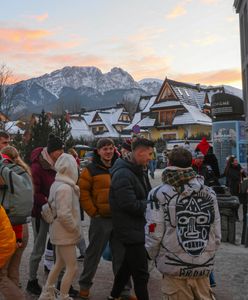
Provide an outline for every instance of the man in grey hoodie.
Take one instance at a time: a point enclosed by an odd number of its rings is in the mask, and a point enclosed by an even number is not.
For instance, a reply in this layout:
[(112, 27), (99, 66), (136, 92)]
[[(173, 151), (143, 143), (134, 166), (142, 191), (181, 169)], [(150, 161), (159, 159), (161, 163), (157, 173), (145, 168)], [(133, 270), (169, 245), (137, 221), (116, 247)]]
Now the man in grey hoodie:
[(149, 202), (147, 207), (146, 216), (147, 221), (146, 230), (146, 248), (150, 259), (156, 262), (157, 269), (163, 274), (162, 285), (162, 293), (166, 300), (181, 299), (187, 300), (192, 299), (215, 299), (212, 293), (209, 282), (209, 275), (213, 268), (215, 254), (221, 239), (220, 218), (216, 196), (212, 189), (204, 185), (204, 178), (196, 174), (191, 167), (192, 157), (191, 153), (185, 148), (178, 147), (171, 152), (169, 156), (169, 166), (165, 170), (162, 178), (163, 184), (153, 189), (150, 193), (148, 197)]

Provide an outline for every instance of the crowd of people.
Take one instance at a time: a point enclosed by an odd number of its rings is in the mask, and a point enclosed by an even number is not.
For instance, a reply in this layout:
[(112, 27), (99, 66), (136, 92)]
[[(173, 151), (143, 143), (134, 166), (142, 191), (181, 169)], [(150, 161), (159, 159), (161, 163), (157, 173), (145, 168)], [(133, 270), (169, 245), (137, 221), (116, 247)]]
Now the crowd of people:
[[(89, 299), (91, 287), (101, 258), (106, 247), (110, 246), (114, 280), (108, 299), (131, 300), (145, 300), (152, 299), (147, 287), (151, 268), (155, 266), (161, 274), (161, 289), (164, 299), (172, 300), (177, 299), (215, 299), (211, 287), (215, 285), (213, 273), (215, 255), (221, 240), (221, 228), (217, 197), (212, 187), (220, 185), (219, 180), (224, 177), (232, 195), (240, 196), (247, 193), (248, 182), (246, 174), (234, 156), (229, 157), (223, 174), (220, 173), (217, 160), (212, 147), (204, 137), (194, 150), (187, 141), (183, 147), (176, 147), (166, 154), (167, 166), (163, 172), (160, 185), (152, 188), (149, 180), (154, 178), (156, 167), (156, 149), (153, 142), (147, 139), (136, 137), (132, 140), (125, 140), (118, 151), (112, 139), (106, 138), (99, 139), (95, 149), (89, 157), (88, 163), (81, 170), (77, 152), (72, 148), (65, 153), (62, 140), (53, 134), (49, 134), (46, 146), (32, 150), (30, 167), (22, 160), (16, 148), (10, 146), (10, 136), (5, 132), (0, 132), (0, 195), (1, 199), (0, 214), (0, 293), (6, 300), (25, 299), (24, 289), (20, 286), (19, 271), (21, 259), (29, 238), (28, 223), (31, 217), (34, 240), (29, 261), (29, 277), (26, 288), (28, 292), (37, 295), (40, 300), (68, 300), (78, 297), (85, 300)], [(38, 277), (38, 268), (45, 253), (51, 257), (52, 266), (44, 265), (49, 273), (45, 284), (41, 286)], [(80, 290), (76, 290), (71, 286), (78, 270), (77, 246), (84, 263), (78, 279)], [(90, 218), (87, 248), (81, 229), (81, 222), (85, 212)], [(51, 212), (51, 221), (45, 221), (45, 205)], [(244, 205), (244, 218), (247, 211), (247, 205)]]

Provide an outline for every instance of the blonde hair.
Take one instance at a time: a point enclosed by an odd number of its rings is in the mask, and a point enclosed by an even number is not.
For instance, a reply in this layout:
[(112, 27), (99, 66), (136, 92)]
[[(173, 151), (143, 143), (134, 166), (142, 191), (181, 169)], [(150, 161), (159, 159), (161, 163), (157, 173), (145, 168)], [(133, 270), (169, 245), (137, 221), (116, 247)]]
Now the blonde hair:
[(77, 157), (78, 155), (75, 149), (73, 148), (69, 148), (68, 150), (68, 154), (70, 154), (74, 157)]
[(1, 153), (7, 155), (13, 162), (21, 167), (31, 176), (31, 172), (29, 167), (21, 158), (18, 151), (15, 147), (11, 146), (5, 146), (1, 151)]

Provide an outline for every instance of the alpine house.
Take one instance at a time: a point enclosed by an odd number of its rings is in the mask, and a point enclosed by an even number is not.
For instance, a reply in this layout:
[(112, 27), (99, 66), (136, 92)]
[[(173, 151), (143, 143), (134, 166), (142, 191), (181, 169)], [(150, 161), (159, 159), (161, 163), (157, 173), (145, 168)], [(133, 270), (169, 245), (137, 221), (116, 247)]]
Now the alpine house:
[(233, 94), (234, 90), (230, 87), (226, 86), (202, 86), (199, 84), (190, 84), (176, 81), (166, 78), (157, 96), (149, 96), (141, 97), (138, 104), (136, 113), (131, 124), (125, 129), (131, 131), (134, 125), (138, 125), (142, 136), (156, 140), (156, 139), (161, 138), (168, 140), (184, 140), (199, 139), (203, 136), (211, 138), (212, 119), (211, 116), (211, 98), (214, 93), (226, 92)]

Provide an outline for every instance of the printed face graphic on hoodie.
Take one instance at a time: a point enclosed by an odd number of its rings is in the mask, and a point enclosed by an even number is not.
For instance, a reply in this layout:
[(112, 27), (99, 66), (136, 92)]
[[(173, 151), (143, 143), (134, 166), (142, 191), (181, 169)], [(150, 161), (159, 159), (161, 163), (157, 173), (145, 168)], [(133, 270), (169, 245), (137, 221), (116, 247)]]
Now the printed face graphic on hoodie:
[(190, 197), (181, 198), (178, 202), (176, 208), (177, 230), (177, 235), (179, 243), (184, 250), (190, 255), (195, 256), (199, 256), (205, 249), (207, 245), (209, 238), (210, 226), (214, 219), (214, 210), (213, 203), (211, 199), (207, 199), (199, 194), (195, 194)]

